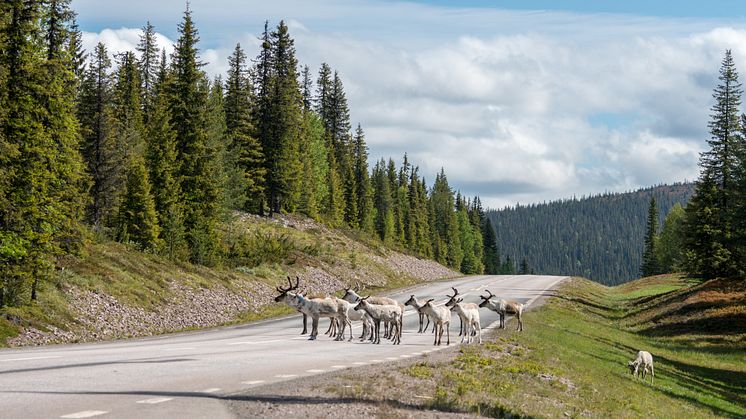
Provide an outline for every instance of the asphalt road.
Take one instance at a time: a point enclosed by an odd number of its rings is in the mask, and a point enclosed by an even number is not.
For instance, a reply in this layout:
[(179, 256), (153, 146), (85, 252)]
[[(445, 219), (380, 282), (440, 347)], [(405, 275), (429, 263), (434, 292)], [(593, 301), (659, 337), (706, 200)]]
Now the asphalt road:
[[(57, 417), (68, 418), (103, 417), (137, 418), (186, 417), (232, 417), (223, 404), (224, 398), (255, 386), (342, 369), (422, 355), (439, 349), (432, 345), (432, 333), (418, 334), (418, 315), (407, 306), (401, 345), (360, 343), (357, 338), (361, 331), (359, 323), (354, 324), (355, 341), (336, 342), (322, 334), (329, 322), (322, 320), (318, 341), (311, 341), (300, 335), (301, 321), (298, 316), (206, 331), (166, 335), (150, 338), (92, 344), (60, 345), (37, 348), (0, 350), (0, 417), (17, 418)], [(564, 279), (556, 276), (475, 276), (424, 285), (390, 296), (404, 303), (412, 293), (419, 298), (434, 298), (442, 305), (452, 286), (458, 287), (466, 302), (479, 302), (479, 293), (486, 288), (501, 297), (531, 304)], [(482, 328), (490, 328), (497, 319), (495, 313), (480, 308)], [(451, 327), (451, 345), (458, 344), (458, 320), (455, 315)]]

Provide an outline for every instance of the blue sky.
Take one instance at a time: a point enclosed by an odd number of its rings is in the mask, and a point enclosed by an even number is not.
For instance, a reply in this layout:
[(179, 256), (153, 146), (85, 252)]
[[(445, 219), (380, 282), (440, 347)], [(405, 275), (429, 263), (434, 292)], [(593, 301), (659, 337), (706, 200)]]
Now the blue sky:
[[(746, 6), (734, 1), (705, 2), (581, 1), (430, 1), (398, 2), (387, 0), (277, 0), (273, 1), (193, 0), (191, 6), (201, 39), (201, 57), (210, 76), (223, 74), (235, 42), (241, 42), (250, 57), (258, 53), (257, 37), (266, 18), (274, 27), (281, 18), (288, 22), (300, 62), (316, 71), (324, 61), (340, 72), (348, 96), (353, 124), (361, 123), (366, 132), (372, 160), (389, 156), (399, 159), (406, 152), (430, 182), (443, 166), (453, 187), (469, 196), (480, 195), (488, 206), (497, 207), (612, 191), (624, 191), (659, 183), (692, 180), (698, 176), (697, 160), (706, 145), (708, 116), (720, 61), (726, 48), (732, 48), (737, 67), (746, 69)], [(184, 7), (183, 0), (129, 1), (73, 0), (88, 49), (101, 40), (114, 52), (133, 48), (145, 20), (153, 21), (163, 46), (170, 50)]]

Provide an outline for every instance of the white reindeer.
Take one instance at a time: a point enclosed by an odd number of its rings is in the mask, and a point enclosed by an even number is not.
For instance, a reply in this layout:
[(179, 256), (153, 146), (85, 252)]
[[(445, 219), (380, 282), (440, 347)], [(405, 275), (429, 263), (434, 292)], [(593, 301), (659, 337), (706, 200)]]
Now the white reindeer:
[[(480, 296), (483, 300), (479, 305), (480, 308), (486, 308), (499, 314), (500, 320), (500, 327), (504, 329), (505, 327), (505, 318), (506, 314), (515, 314), (518, 321), (518, 326), (517, 330), (522, 331), (523, 329), (522, 312), (524, 308), (524, 304), (512, 300), (507, 301), (499, 297), (494, 296), (489, 290), (484, 290), (490, 295), (486, 296)], [(493, 296), (496, 299), (492, 300)]]
[(384, 305), (372, 304), (368, 302), (369, 297), (362, 298), (354, 308), (355, 311), (364, 311), (374, 320), (374, 332), (375, 338), (373, 344), (380, 344), (380, 325), (381, 321), (386, 321), (390, 323), (391, 327), (390, 332), (393, 336), (393, 344), (400, 344), (402, 328), (402, 308), (398, 305)]
[(478, 308), (477, 304), (468, 303), (466, 304), (462, 303), (463, 299), (459, 298), (454, 301), (451, 307), (451, 311), (457, 313), (461, 319), (462, 323), (465, 327), (465, 329), (461, 341), (462, 344), (466, 339), (466, 343), (472, 343), (474, 336), (474, 331), (478, 336), (478, 343), (482, 344), (481, 333), (481, 326)]
[(631, 373), (634, 377), (638, 377), (641, 372), (643, 381), (645, 380), (645, 377), (649, 369), (651, 376), (651, 386), (654, 382), (654, 371), (653, 360), (652, 356), (649, 352), (645, 351), (638, 351), (637, 358), (633, 361), (628, 361), (628, 367)]
[(347, 306), (345, 301), (337, 298), (311, 299), (305, 297), (301, 294), (288, 293), (288, 295), (292, 295), (291, 304), (296, 307), (302, 312), (308, 315), (312, 318), (312, 328), (309, 340), (316, 340), (318, 333), (318, 322), (321, 317), (336, 318), (341, 327), (339, 332), (335, 340), (339, 341), (344, 339), (344, 332), (347, 326), (351, 326), (347, 313)]
[[(429, 316), (424, 313), (419, 311), (419, 308), (425, 304), (419, 302), (415, 296), (416, 295), (411, 295), (409, 299), (403, 304), (406, 306), (410, 306), (414, 308), (418, 312), (419, 318), (419, 326), (418, 333), (426, 332), (430, 324), (430, 320)], [(433, 333), (435, 330), (435, 325), (433, 322)], [(426, 319), (428, 324), (424, 324)]]
[(445, 328), (447, 335), (447, 345), (450, 345), (450, 333), (449, 329), (451, 318), (451, 313), (447, 308), (440, 306), (433, 306), (431, 302), (435, 299), (429, 299), (419, 308), (419, 312), (427, 314), (433, 321), (436, 327), (434, 345), (440, 345), (444, 328)]
[[(455, 304), (456, 297), (460, 294), (455, 287), (451, 287), (454, 292), (454, 296), (446, 295), (449, 299), (445, 306), (451, 309)], [(467, 309), (473, 309), (478, 310), (478, 305), (474, 303), (463, 303), (462, 306)], [(459, 337), (465, 332), (465, 328), (464, 319), (459, 315), (460, 322), (460, 326)]]
[[(397, 305), (401, 308), (402, 316), (405, 309), (404, 305), (389, 297), (373, 296), (368, 296), (368, 303), (376, 305)], [(350, 287), (344, 288), (345, 293), (342, 299), (351, 303), (356, 304), (363, 298)], [(392, 338), (392, 334), (390, 332), (389, 322), (384, 321), (384, 338)], [(403, 318), (399, 321), (403, 323)]]

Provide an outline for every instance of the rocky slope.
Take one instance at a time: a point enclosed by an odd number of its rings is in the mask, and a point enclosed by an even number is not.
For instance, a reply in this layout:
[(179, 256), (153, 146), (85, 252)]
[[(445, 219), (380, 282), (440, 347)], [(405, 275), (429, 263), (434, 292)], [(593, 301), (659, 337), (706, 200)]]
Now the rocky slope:
[[(211, 269), (184, 264), (174, 264), (152, 255), (147, 255), (114, 243), (108, 243), (90, 246), (88, 257), (68, 262), (57, 285), (43, 292), (39, 302), (47, 312), (43, 319), (6, 315), (7, 319), (19, 329), (18, 335), (7, 340), (8, 346), (20, 346), (104, 340), (142, 336), (217, 326), (284, 313), (272, 299), (276, 295), (275, 286), (284, 284), (286, 275), (300, 276), (305, 291), (316, 293), (333, 293), (353, 284), (369, 287), (370, 291), (394, 285), (405, 285), (457, 276), (455, 272), (436, 263), (386, 249), (374, 241), (363, 242), (350, 233), (330, 229), (309, 219), (286, 216), (268, 219), (238, 213), (232, 226), (240, 233), (243, 228), (247, 234), (260, 230), (267, 234), (281, 235), (294, 244), (295, 250), (280, 264), (261, 264), (252, 268), (243, 267)], [(65, 301), (62, 305), (45, 303), (45, 294), (49, 301)]]

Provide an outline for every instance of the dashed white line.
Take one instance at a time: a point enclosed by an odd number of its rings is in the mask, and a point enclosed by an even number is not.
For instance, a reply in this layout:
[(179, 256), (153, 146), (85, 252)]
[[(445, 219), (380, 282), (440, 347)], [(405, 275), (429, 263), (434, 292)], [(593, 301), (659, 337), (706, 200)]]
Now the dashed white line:
[(61, 416), (61, 418), (72, 419), (87, 418), (101, 415), (109, 413), (108, 411), (88, 410), (86, 411), (82, 411)]
[(353, 362), (353, 365), (357, 365), (360, 366), (364, 365), (368, 365), (368, 362)]
[(421, 355), (424, 353), (422, 352), (413, 352), (411, 355), (416, 356)]
[(371, 363), (377, 364), (378, 363), (382, 363), (383, 361), (378, 359), (374, 359), (369, 361)]
[(249, 385), (253, 385), (260, 384), (266, 382), (263, 380), (254, 380), (252, 381), (244, 381), (240, 383), (242, 384)]
[(43, 356), (39, 357), (30, 357), (18, 358), (4, 359), (0, 359), (0, 362), (9, 362), (18, 361), (35, 360), (48, 359), (61, 358), (61, 356)]
[(398, 358), (396, 357), (386, 357), (386, 360), (398, 360)]
[(203, 393), (213, 393), (217, 392), (221, 390), (220, 388), (207, 388), (209, 389), (205, 389), (199, 392)]
[(306, 370), (306, 372), (311, 373), (321, 373), (326, 372), (326, 370), (320, 369), (308, 369), (310, 370)]
[(334, 365), (332, 366), (331, 367), (331, 368), (340, 369), (348, 368), (344, 365)]
[(291, 378), (296, 377), (299, 375), (295, 374), (280, 374), (273, 376), (276, 378)]
[(227, 345), (253, 345), (269, 343), (281, 342), (283, 340), (268, 340), (266, 341), (249, 341), (237, 342), (227, 343)]
[(403, 355), (398, 356), (401, 358), (410, 358), (411, 356), (412, 355), (408, 355), (405, 354)]
[(141, 404), (157, 404), (172, 400), (174, 399), (172, 398), (164, 397), (160, 397), (158, 398), (154, 398), (137, 401), (136, 403)]
[(162, 350), (166, 351), (170, 351), (187, 350), (192, 350), (196, 348), (192, 347), (178, 347), (176, 348), (163, 348)]

